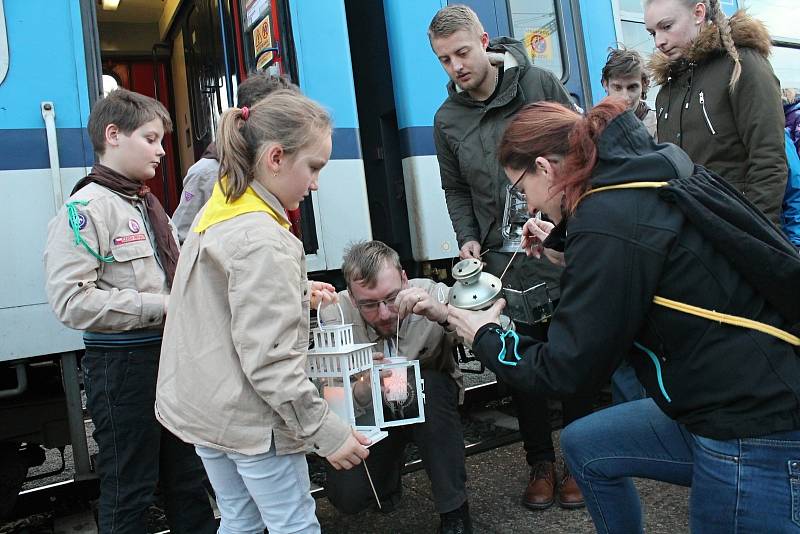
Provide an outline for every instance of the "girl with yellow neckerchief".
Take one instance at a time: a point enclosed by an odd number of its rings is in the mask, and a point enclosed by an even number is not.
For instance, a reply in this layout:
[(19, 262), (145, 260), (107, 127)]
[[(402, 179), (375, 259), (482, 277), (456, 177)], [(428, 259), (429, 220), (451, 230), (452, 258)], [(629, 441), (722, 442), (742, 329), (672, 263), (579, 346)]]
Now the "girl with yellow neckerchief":
[(259, 532), (266, 526), (272, 532), (319, 532), (304, 455), (309, 449), (326, 458), (337, 468), (351, 468), (367, 456), (368, 441), (331, 412), (304, 372), (312, 288), (306, 276), (304, 246), (290, 231), (284, 212), (295, 208), (317, 186), (319, 173), (332, 153), (330, 116), (316, 103), (291, 91), (277, 91), (251, 108), (231, 109), (222, 116), (218, 139), (221, 178), (184, 244), (174, 281), (169, 315), (165, 329), (155, 410), (160, 422), (185, 441), (194, 444), (214, 488), (222, 518), (219, 532)]

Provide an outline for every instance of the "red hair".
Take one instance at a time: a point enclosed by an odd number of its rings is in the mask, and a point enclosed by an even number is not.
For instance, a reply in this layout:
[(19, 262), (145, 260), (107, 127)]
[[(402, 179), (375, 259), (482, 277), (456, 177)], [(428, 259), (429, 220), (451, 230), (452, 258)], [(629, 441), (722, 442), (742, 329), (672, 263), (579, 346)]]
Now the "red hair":
[(562, 167), (555, 178), (553, 196), (563, 192), (565, 196), (565, 206), (568, 214), (573, 212), (581, 196), (589, 187), (589, 179), (597, 161), (597, 143), (600, 136), (610, 122), (628, 108), (621, 98), (607, 97), (589, 111), (585, 117), (562, 105), (552, 102), (540, 102), (527, 105), (512, 118), (501, 140), (499, 152), (499, 160), (502, 166), (518, 170), (533, 168), (536, 158), (556, 155), (564, 157)]

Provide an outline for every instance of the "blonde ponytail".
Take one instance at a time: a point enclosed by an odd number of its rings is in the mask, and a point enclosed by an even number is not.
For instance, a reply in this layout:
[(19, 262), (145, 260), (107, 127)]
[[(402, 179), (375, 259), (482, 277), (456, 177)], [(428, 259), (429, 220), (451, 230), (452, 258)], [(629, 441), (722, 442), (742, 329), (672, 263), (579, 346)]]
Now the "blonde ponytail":
[(216, 142), (220, 164), (220, 180), (223, 176), (227, 177), (226, 183), (220, 182), (220, 186), (228, 201), (237, 199), (245, 192), (252, 178), (252, 156), (242, 131), (245, 122), (242, 116), (242, 110), (238, 108), (232, 108), (225, 112), (221, 118)]
[(268, 145), (272, 143), (280, 144), (285, 155), (291, 155), (318, 139), (323, 135), (331, 135), (331, 116), (317, 103), (293, 90), (277, 90), (249, 108), (246, 118), (240, 108), (232, 108), (222, 115), (217, 138), (217, 146), (220, 164), (220, 179), (227, 176), (227, 183), (221, 186), (228, 202), (235, 200), (242, 196), (255, 177), (256, 167)]
[(739, 53), (732, 38), (729, 20), (720, 7), (719, 0), (708, 0), (709, 8), (709, 19), (717, 26), (722, 43), (727, 52), (734, 62), (734, 68), (729, 83), (729, 92), (733, 92), (734, 88), (740, 77), (742, 70)]

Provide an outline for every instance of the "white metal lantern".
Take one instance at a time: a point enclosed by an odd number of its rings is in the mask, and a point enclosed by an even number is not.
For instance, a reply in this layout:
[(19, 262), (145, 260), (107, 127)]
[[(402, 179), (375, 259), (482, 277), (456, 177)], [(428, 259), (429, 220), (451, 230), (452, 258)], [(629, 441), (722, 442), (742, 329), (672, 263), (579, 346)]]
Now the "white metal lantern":
[(372, 351), (373, 343), (354, 344), (351, 324), (323, 326), (312, 329), (314, 348), (308, 351), (307, 362), (307, 373), (332, 411), (359, 431), (374, 443), (386, 437), (388, 433), (381, 430), (378, 421), (376, 406), (381, 406), (375, 400), (380, 398), (380, 389), (376, 393), (373, 388), (372, 373), (373, 368)]
[(419, 360), (413, 360), (409, 361), (402, 357), (391, 357), (383, 359), (385, 363), (375, 365), (372, 374), (373, 384), (372, 388), (377, 394), (379, 401), (377, 405), (381, 407), (377, 412), (377, 423), (379, 427), (384, 428), (425, 422), (424, 405), (424, 382), (421, 378)]

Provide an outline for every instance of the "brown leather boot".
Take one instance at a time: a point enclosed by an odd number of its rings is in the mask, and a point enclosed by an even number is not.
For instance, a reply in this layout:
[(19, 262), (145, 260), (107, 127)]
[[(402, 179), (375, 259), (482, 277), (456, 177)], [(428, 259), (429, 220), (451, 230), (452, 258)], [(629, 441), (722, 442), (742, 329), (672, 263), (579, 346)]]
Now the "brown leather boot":
[(559, 484), (557, 496), (557, 501), (560, 506), (565, 509), (575, 509), (585, 507), (585, 502), (582, 493), (575, 479), (571, 474), (565, 464), (563, 468), (562, 477)]
[(531, 472), (529, 482), (523, 496), (523, 505), (534, 510), (542, 510), (551, 506), (554, 501), (554, 496), (556, 476), (554, 462), (541, 461), (534, 464), (531, 468)]

